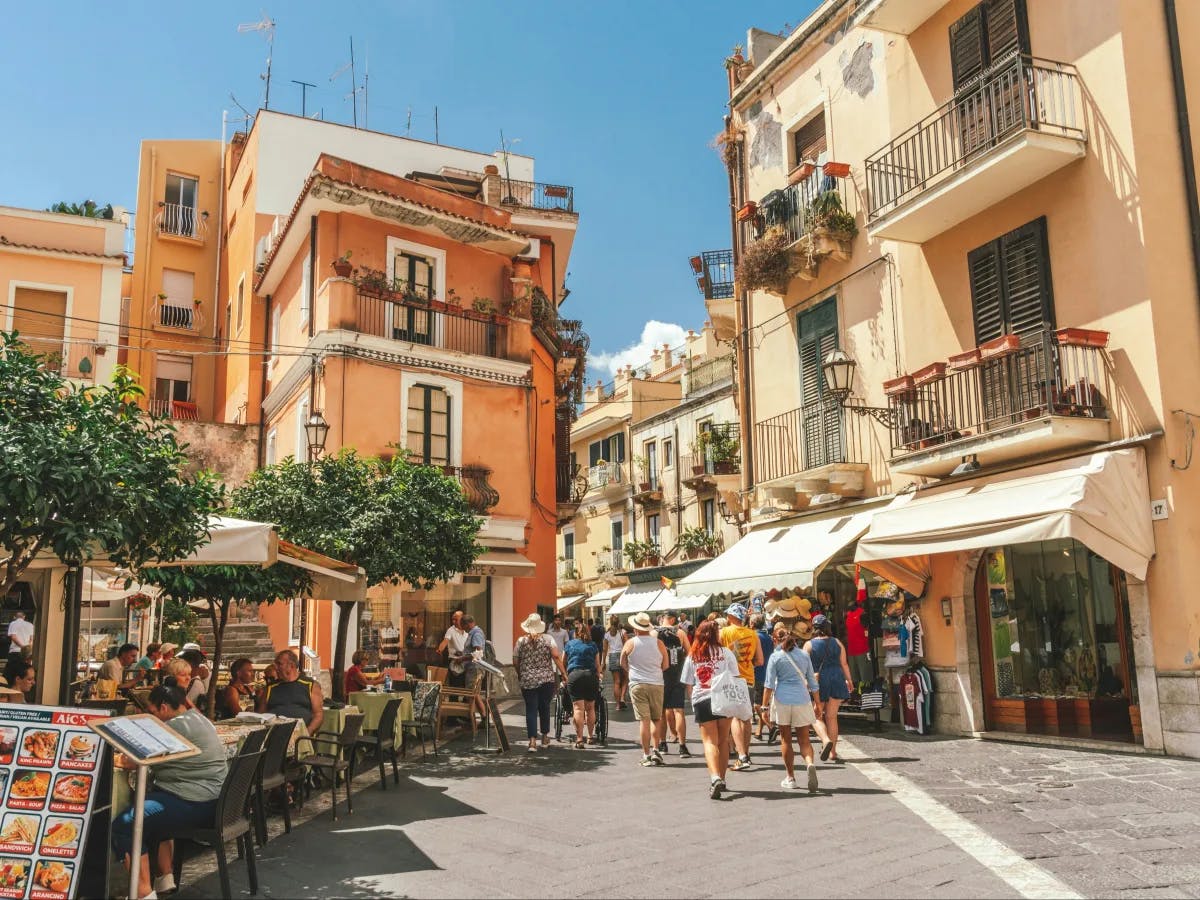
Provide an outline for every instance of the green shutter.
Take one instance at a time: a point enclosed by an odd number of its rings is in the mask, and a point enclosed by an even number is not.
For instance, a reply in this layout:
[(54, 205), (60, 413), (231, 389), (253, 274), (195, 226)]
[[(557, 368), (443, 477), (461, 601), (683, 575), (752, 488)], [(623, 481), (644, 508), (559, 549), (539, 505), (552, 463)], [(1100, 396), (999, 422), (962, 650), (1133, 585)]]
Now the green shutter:
[(826, 356), (838, 347), (837, 305), (835, 299), (830, 299), (800, 315), (798, 323), (800, 368), (802, 445), (804, 453), (801, 463), (803, 470), (843, 460), (842, 412), (834, 405), (826, 403), (826, 386), (821, 366)]
[(968, 263), (976, 346), (1001, 336), (1005, 333), (1005, 319), (1003, 305), (999, 241), (993, 241), (968, 253)]
[(1004, 295), (1006, 311), (1006, 333), (1018, 334), (1024, 343), (1039, 340), (1045, 330), (1055, 328), (1046, 232), (1046, 219), (1043, 217), (1000, 237), (1000, 253), (1003, 263)]

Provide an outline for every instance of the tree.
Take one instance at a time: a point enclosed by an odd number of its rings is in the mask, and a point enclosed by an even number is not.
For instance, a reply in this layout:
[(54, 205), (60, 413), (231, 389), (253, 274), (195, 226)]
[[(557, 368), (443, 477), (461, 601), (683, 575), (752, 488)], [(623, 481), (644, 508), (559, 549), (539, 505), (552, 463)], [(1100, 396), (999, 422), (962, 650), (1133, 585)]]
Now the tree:
[(100, 207), (93, 200), (85, 200), (82, 204), (59, 202), (49, 207), (47, 211), (55, 213), (110, 220), (114, 219), (114, 212), (111, 204)]
[(210, 474), (185, 475), (186, 457), (170, 423), (146, 417), (136, 401), (144, 393), (125, 370), (119, 368), (109, 386), (80, 387), (67, 380), (10, 333), (0, 332), (0, 597), (9, 592), (41, 551), (50, 550), (64, 565), (77, 566), (101, 554), (119, 566), (135, 570), (154, 560), (173, 561), (188, 555), (207, 540), (208, 512), (219, 504), (224, 492)]
[[(276, 523), (283, 538), (342, 561), (355, 563), (363, 568), (369, 585), (406, 583), (426, 590), (468, 568), (480, 551), (474, 542), (481, 523), (468, 507), (458, 483), (435, 467), (416, 465), (399, 455), (390, 460), (362, 457), (349, 448), (307, 464), (288, 459), (254, 473), (233, 495), (234, 506), (249, 518)], [(338, 640), (332, 667), (334, 696), (343, 695), (344, 640)], [(339, 635), (347, 634), (355, 604), (339, 601)]]
[(158, 585), (165, 596), (179, 603), (186, 604), (199, 600), (205, 600), (214, 638), (210, 680), (207, 693), (209, 717), (215, 716), (216, 674), (222, 661), (224, 634), (231, 605), (235, 602), (259, 604), (273, 602), (307, 594), (311, 589), (312, 581), (307, 572), (282, 562), (264, 568), (247, 565), (144, 568), (137, 574), (142, 583)]

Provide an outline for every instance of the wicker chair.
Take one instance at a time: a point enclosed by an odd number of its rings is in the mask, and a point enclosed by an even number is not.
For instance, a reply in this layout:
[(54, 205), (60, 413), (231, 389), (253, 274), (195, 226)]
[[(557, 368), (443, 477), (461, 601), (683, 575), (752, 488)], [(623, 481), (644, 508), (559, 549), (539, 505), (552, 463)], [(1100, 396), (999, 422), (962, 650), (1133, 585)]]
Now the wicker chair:
[(442, 685), (437, 682), (418, 682), (413, 694), (413, 719), (401, 723), (405, 739), (402, 750), (406, 757), (408, 743), (407, 736), (412, 733), (421, 741), (422, 757), (426, 757), (424, 730), (429, 729), (433, 744), (434, 757), (438, 756), (437, 742), (438, 714)]

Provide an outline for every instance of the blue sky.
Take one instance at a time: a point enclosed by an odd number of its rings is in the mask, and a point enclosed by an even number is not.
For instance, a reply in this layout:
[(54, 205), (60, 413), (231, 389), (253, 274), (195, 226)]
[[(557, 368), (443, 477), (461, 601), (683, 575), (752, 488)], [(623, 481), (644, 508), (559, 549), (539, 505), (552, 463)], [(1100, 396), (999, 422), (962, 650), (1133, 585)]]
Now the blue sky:
[[(399, 0), (367, 4), (275, 0), (264, 8), (277, 22), (271, 93), (271, 108), (300, 112), (300, 90), (290, 79), (310, 81), (309, 112), (322, 107), (327, 120), (351, 122), (348, 74), (331, 84), (330, 77), (349, 58), (348, 39), (353, 34), (357, 61), (369, 59), (371, 129), (403, 134), (411, 106), (413, 137), (433, 139), (433, 107), (438, 106), (441, 142), (484, 151), (498, 148), (501, 128), (519, 152), (536, 156), (538, 180), (574, 184), (581, 225), (571, 262), (564, 314), (584, 319), (595, 351), (612, 354), (644, 342), (672, 341), (680, 332), (648, 321), (699, 328), (705, 313), (686, 261), (692, 253), (729, 244), (725, 171), (708, 143), (719, 129), (727, 98), (722, 61), (751, 25), (775, 31), (802, 19), (814, 2), (685, 2), (533, 3)], [(266, 43), (258, 34), (237, 34), (236, 25), (261, 19), (261, 3), (43, 2), (7, 4), (0, 46), (0, 117), (8, 137), (0, 143), (0, 204), (43, 208), (60, 199), (134, 205), (138, 143), (142, 138), (219, 138), (223, 108), (240, 117), (230, 93), (251, 111), (261, 104)]]

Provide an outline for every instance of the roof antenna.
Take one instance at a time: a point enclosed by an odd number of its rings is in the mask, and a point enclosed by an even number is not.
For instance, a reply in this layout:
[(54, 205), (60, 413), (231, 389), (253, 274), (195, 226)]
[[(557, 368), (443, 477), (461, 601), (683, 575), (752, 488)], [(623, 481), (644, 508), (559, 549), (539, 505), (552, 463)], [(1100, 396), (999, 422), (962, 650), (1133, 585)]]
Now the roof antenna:
[(266, 73), (260, 76), (265, 82), (265, 91), (263, 108), (269, 110), (269, 102), (274, 33), (275, 29), (275, 23), (264, 10), (260, 21), (256, 23), (245, 23), (237, 26), (237, 33), (265, 32), (268, 45), (268, 54), (266, 62)]
[(369, 130), (369, 42), (365, 49), (364, 80), (362, 88), (364, 100), (363, 102), (364, 110), (364, 128)]
[(300, 86), (302, 94), (302, 117), (306, 117), (306, 99), (307, 89), (311, 88), (315, 89), (316, 85), (298, 80), (292, 78), (291, 82)]
[(348, 63), (344, 65), (332, 74), (329, 80), (333, 82), (344, 73), (348, 70), (350, 71), (352, 88), (351, 92), (345, 96), (353, 100), (353, 124), (356, 129), (358, 127), (357, 118), (357, 99), (358, 89), (356, 83), (354, 54), (353, 47), (353, 39), (351, 35), (349, 40), (350, 48), (350, 59)]

